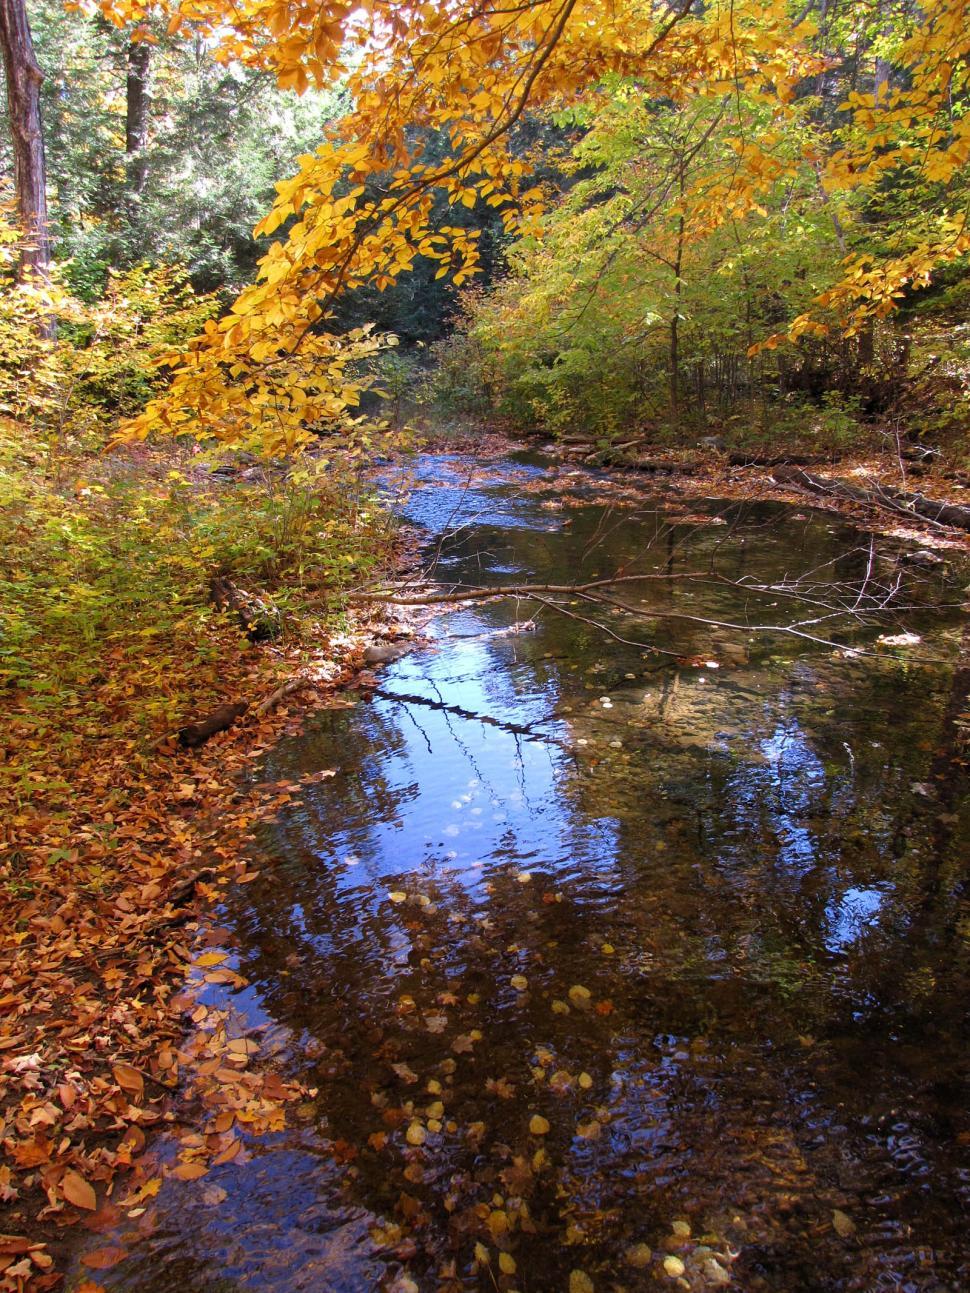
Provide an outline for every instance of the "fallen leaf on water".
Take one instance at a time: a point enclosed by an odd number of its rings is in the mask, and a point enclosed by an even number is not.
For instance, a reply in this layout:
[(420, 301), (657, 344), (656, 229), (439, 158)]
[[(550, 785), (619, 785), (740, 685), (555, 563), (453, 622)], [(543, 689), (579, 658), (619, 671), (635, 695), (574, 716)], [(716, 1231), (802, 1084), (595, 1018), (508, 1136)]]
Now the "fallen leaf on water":
[(663, 1266), (666, 1274), (672, 1278), (676, 1278), (684, 1274), (685, 1268), (683, 1261), (676, 1256), (670, 1255), (664, 1259)]
[(68, 1170), (62, 1179), (61, 1184), (61, 1189), (66, 1199), (75, 1206), (92, 1211), (97, 1210), (97, 1202), (95, 1192), (91, 1185), (75, 1171)]
[(171, 1171), (171, 1175), (179, 1179), (187, 1181), (198, 1179), (207, 1174), (208, 1168), (205, 1164), (197, 1162), (187, 1162), (179, 1165)]
[(490, 1212), (487, 1223), (490, 1231), (495, 1240), (506, 1234), (509, 1228), (508, 1217), (504, 1211), (495, 1209)]
[(853, 1220), (844, 1212), (838, 1209), (834, 1209), (832, 1215), (832, 1224), (838, 1235), (843, 1238), (851, 1237), (856, 1231), (856, 1226)]
[(213, 1184), (206, 1186), (202, 1193), (202, 1200), (205, 1205), (211, 1207), (220, 1205), (227, 1197), (227, 1192), (223, 1187)]
[(570, 1272), (569, 1279), (569, 1293), (593, 1293), (594, 1289), (594, 1284), (590, 1277), (583, 1271), (578, 1269), (575, 1269)]
[(127, 1256), (127, 1251), (119, 1247), (111, 1246), (93, 1250), (84, 1254), (81, 1259), (84, 1264), (93, 1269), (109, 1269), (117, 1264)]
[(389, 900), (393, 903), (398, 904), (404, 903), (407, 898), (407, 893), (400, 891), (392, 891), (387, 894)]
[(499, 1266), (502, 1273), (509, 1275), (515, 1274), (517, 1269), (516, 1261), (509, 1253), (503, 1252), (499, 1252)]
[(25, 1236), (9, 1235), (0, 1235), (0, 1254), (19, 1255), (28, 1252), (37, 1245)]
[(239, 1038), (231, 1040), (228, 1044), (228, 1050), (232, 1053), (238, 1055), (252, 1055), (259, 1051), (259, 1044), (249, 1039)]
[(503, 1077), (496, 1079), (486, 1079), (486, 1089), (491, 1093), (503, 1099), (509, 1099), (513, 1097), (515, 1093), (515, 1087), (507, 1078)]
[(522, 975), (513, 975), (510, 980), (511, 986), (518, 992), (523, 992), (527, 990), (528, 986), (528, 981), (526, 977)]
[(640, 1269), (644, 1268), (650, 1264), (652, 1260), (652, 1250), (646, 1243), (641, 1243), (633, 1246), (626, 1251), (625, 1258), (628, 1264), (636, 1268)]
[(216, 966), (220, 964), (227, 959), (227, 953), (211, 951), (203, 954), (194, 962), (195, 967), (206, 968)]
[(530, 1119), (529, 1130), (532, 1135), (544, 1135), (548, 1133), (550, 1129), (550, 1123), (543, 1116), (536, 1114)]

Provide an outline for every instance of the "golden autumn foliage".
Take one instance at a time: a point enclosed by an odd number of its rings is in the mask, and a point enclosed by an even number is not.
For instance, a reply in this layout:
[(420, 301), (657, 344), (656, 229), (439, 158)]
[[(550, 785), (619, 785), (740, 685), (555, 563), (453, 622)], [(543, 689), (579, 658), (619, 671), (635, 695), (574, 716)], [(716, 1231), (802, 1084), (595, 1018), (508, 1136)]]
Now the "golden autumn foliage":
[[(815, 24), (783, 0), (739, 0), (698, 8), (639, 0), (537, 0), (517, 6), (456, 0), (449, 4), (262, 0), (232, 6), (225, 0), (100, 0), (101, 11), (119, 26), (163, 19), (171, 31), (194, 31), (207, 41), (215, 57), (272, 70), (281, 85), (298, 91), (339, 80), (347, 86), (351, 110), (284, 183), (258, 232), (273, 237), (254, 284), (179, 357), (169, 389), (129, 426), (128, 435), (188, 430), (235, 444), (255, 438), (273, 452), (296, 448), (313, 426), (344, 425), (363, 388), (358, 366), (382, 344), (364, 329), (345, 335), (330, 330), (330, 306), (341, 292), (366, 284), (386, 288), (425, 256), (460, 285), (475, 273), (479, 260), (476, 231), (430, 221), (435, 195), (468, 207), (481, 200), (499, 209), (510, 234), (541, 233), (543, 189), (532, 181), (528, 160), (509, 147), (509, 133), (525, 112), (594, 103), (605, 78), (624, 78), (642, 95), (678, 104), (741, 95), (769, 106), (780, 138), (796, 110), (799, 87), (828, 66)], [(829, 199), (893, 179), (903, 186), (930, 182), (944, 189), (959, 178), (970, 154), (970, 119), (953, 112), (968, 88), (967, 0), (943, 0), (895, 23), (889, 52), (897, 87), (874, 94), (852, 93), (841, 107), (845, 126), (823, 143), (805, 136), (805, 157), (771, 147), (770, 134), (735, 140), (731, 165), (683, 199), (709, 227), (757, 208), (766, 189), (809, 161)], [(888, 313), (906, 286), (924, 284), (936, 268), (970, 250), (965, 213), (944, 203), (878, 256), (847, 255), (841, 280), (769, 345), (836, 326), (856, 331), (868, 316)], [(451, 154), (442, 162), (429, 155), (425, 141), (432, 130), (448, 139)]]

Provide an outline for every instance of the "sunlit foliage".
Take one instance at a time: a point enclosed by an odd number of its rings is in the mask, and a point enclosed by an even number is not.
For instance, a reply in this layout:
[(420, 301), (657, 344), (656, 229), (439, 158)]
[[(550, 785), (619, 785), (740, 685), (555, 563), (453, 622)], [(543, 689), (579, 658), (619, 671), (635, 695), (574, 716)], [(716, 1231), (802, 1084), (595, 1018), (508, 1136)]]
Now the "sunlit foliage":
[[(759, 210), (770, 190), (814, 167), (819, 188), (834, 204), (855, 191), (887, 184), (959, 186), (970, 144), (960, 109), (969, 71), (963, 57), (968, 14), (964, 0), (946, 0), (924, 12), (889, 14), (879, 57), (892, 72), (869, 93), (853, 89), (839, 105), (838, 121), (824, 139), (792, 139), (790, 131), (803, 117), (800, 94), (831, 67), (831, 54), (809, 7), (797, 22), (791, 6), (778, 0), (749, 0), (697, 10), (628, 0), (619, 6), (598, 0), (537, 0), (525, 6), (351, 3), (297, 4), (259, 0), (239, 8), (214, 0), (146, 6), (141, 0), (105, 0), (102, 11), (119, 24), (137, 23), (164, 11), (171, 31), (195, 30), (210, 40), (217, 57), (273, 69), (281, 85), (300, 91), (344, 78), (353, 107), (292, 178), (278, 185), (277, 201), (260, 230), (286, 233), (264, 257), (257, 282), (189, 353), (165, 398), (135, 424), (132, 434), (189, 427), (235, 441), (255, 419), (278, 447), (296, 445), (316, 421), (329, 421), (358, 391), (347, 379), (347, 353), (368, 342), (360, 335), (345, 341), (326, 332), (328, 311), (336, 294), (364, 283), (387, 286), (425, 255), (460, 284), (473, 274), (479, 259), (474, 232), (459, 226), (428, 227), (433, 195), (443, 191), (455, 205), (473, 205), (480, 197), (502, 210), (510, 233), (540, 233), (544, 194), (530, 181), (528, 164), (507, 147), (508, 131), (528, 107), (596, 107), (610, 79), (619, 77), (643, 98), (680, 106), (742, 97), (770, 117), (761, 130), (724, 140), (728, 162), (705, 175), (702, 188), (687, 193), (695, 222), (713, 228)], [(856, 331), (870, 314), (885, 314), (908, 284), (926, 282), (936, 267), (964, 254), (970, 242), (962, 213), (939, 204), (908, 222), (880, 250), (846, 251), (842, 269), (817, 304), (787, 323), (783, 336), (820, 335), (832, 325)], [(447, 132), (454, 153), (443, 163), (425, 158), (416, 126)], [(320, 375), (317, 382), (296, 379), (301, 358)]]

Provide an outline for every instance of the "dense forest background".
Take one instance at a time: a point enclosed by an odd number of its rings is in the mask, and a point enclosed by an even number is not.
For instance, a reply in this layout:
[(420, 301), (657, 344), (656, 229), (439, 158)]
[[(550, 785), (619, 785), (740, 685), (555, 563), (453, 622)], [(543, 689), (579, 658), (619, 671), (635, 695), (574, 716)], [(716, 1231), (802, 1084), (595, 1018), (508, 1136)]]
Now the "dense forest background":
[[(668, 443), (690, 443), (711, 430), (738, 447), (792, 441), (830, 452), (910, 434), (963, 466), (967, 416), (966, 263), (960, 256), (931, 276), (912, 275), (889, 318), (872, 318), (850, 335), (807, 331), (794, 343), (785, 330), (839, 282), (847, 257), (879, 262), (915, 251), (933, 224), (967, 205), (966, 176), (938, 183), (918, 158), (880, 183), (833, 190), (822, 181), (820, 160), (851, 146), (860, 127), (850, 105), (887, 98), (900, 76), (893, 59), (919, 13), (909, 2), (868, 7), (823, 2), (798, 15), (815, 23), (826, 70), (799, 83), (784, 124), (766, 97), (745, 90), (684, 104), (644, 95), (629, 78), (606, 78), (583, 107), (525, 114), (512, 133), (511, 151), (533, 167), (548, 208), (541, 239), (507, 231), (500, 211), (480, 194), (452, 203), (440, 190), (434, 197), (430, 228), (465, 229), (478, 239), (480, 274), (460, 289), (432, 256), (417, 254), (408, 273), (378, 287), (366, 283), (340, 295), (331, 309), (338, 330), (372, 325), (401, 344), (379, 361), (385, 392), (450, 418), (499, 421), (514, 428), (619, 439), (643, 428)], [(119, 29), (102, 17), (69, 13), (54, 0), (33, 0), (28, 9), (42, 74), (41, 109), (47, 154), (50, 237), (65, 289), (85, 305), (97, 305), (119, 276), (164, 267), (222, 310), (253, 276), (270, 240), (252, 235), (281, 181), (349, 108), (344, 89), (283, 91), (268, 71), (213, 61), (203, 39), (167, 34), (161, 24)], [(760, 155), (756, 199), (726, 218), (710, 216), (739, 139)], [(129, 379), (102, 401), (129, 415), (149, 384)], [(426, 157), (440, 161), (450, 154), (446, 134), (415, 127)], [(13, 159), (7, 142), (1, 158), (9, 189)], [(962, 122), (964, 104), (950, 101), (950, 126)], [(189, 335), (181, 319), (171, 339)]]

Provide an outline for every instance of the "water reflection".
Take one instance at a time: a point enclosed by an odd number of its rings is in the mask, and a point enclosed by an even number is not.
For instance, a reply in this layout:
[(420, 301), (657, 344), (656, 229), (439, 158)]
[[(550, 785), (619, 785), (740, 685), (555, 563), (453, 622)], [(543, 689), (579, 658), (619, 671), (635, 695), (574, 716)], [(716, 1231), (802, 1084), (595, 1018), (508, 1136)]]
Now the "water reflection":
[[(721, 668), (675, 665), (605, 641), (586, 624), (541, 616), (535, 633), (508, 633), (521, 612), (507, 604), (462, 611), (442, 621), (435, 646), (400, 662), (382, 675), (379, 695), (315, 719), (267, 759), (266, 777), (333, 768), (263, 833), (261, 877), (229, 897), (225, 921), (241, 971), (252, 981), (237, 1003), (250, 1017), (284, 1029), (286, 1064), (319, 1093), (301, 1123), (199, 1183), (165, 1186), (149, 1234), (104, 1281), (111, 1287), (181, 1293), (204, 1289), (568, 1289), (570, 1272), (584, 1271), (597, 1290), (677, 1287), (661, 1259), (676, 1256), (690, 1289), (729, 1285), (744, 1290), (955, 1289), (969, 1282), (962, 1211), (970, 1195), (958, 1148), (968, 1140), (962, 1040), (969, 973), (959, 840), (966, 838), (966, 801), (950, 763), (942, 834), (933, 800), (914, 788), (939, 774), (952, 671), (945, 666), (906, 670), (890, 659), (853, 661), (792, 641), (738, 641), (686, 620), (648, 627), (657, 594), (644, 596), (648, 630), (684, 657), (716, 658)], [(593, 504), (562, 514), (543, 507), (541, 465), (469, 487), (458, 461), (436, 473), (410, 504), (430, 531), (481, 518), (442, 547), (438, 574), (447, 579), (497, 578), (501, 572), (566, 579), (648, 556), (672, 577), (663, 597), (719, 619), (742, 614), (736, 589), (679, 585), (673, 577), (719, 548), (722, 569), (776, 579), (794, 560), (859, 574), (855, 536), (819, 517), (774, 525), (785, 509), (692, 504), (729, 525), (667, 523), (656, 505), (621, 515)], [(948, 624), (926, 620), (939, 654), (946, 655)], [(219, 1208), (206, 1208), (203, 1189), (214, 1183), (228, 1193)]]

